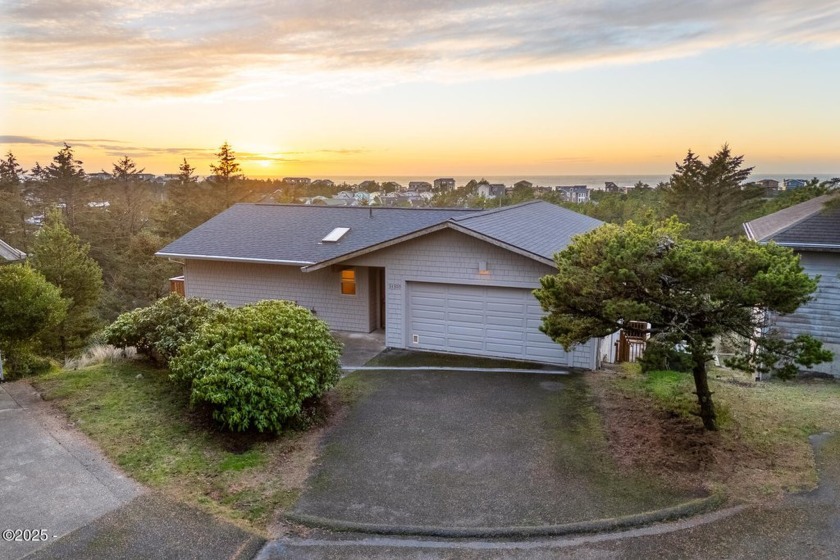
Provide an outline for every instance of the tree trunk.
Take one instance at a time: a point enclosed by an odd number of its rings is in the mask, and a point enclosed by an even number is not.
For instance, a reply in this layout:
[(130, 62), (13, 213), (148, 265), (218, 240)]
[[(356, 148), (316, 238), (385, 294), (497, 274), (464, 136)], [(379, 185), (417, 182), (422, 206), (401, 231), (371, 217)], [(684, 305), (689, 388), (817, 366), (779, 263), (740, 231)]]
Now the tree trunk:
[(693, 370), (692, 369), (700, 411), (700, 416), (703, 422), (705, 429), (712, 431), (717, 431), (717, 426), (715, 409), (712, 399), (712, 394), (709, 388), (706, 367), (706, 359), (705, 352), (692, 352), (694, 361)]

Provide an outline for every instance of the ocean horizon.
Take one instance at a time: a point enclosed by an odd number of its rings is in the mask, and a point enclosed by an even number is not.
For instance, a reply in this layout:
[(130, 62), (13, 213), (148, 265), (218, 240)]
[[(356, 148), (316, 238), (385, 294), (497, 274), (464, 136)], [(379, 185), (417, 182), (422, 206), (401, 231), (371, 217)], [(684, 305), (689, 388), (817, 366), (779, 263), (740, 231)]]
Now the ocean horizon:
[[(391, 181), (406, 186), (412, 181), (427, 181), (431, 183), (437, 178), (444, 177), (455, 179), (456, 186), (463, 186), (473, 179), (478, 180), (485, 179), (491, 183), (500, 183), (510, 186), (521, 180), (526, 180), (537, 186), (567, 186), (584, 185), (591, 188), (604, 188), (606, 182), (613, 182), (621, 187), (632, 186), (640, 181), (654, 187), (659, 183), (670, 179), (671, 175), (640, 174), (566, 175), (522, 175), (451, 176), (443, 175), (434, 176), (384, 175), (355, 176), (351, 175), (333, 176), (311, 176), (311, 180), (322, 179), (329, 179), (338, 184), (345, 183), (349, 185), (358, 184), (366, 180), (373, 180), (379, 183)], [(840, 171), (836, 174), (811, 174), (807, 173), (795, 174), (754, 174), (750, 176), (751, 180), (775, 179), (781, 182), (785, 179), (802, 179), (809, 180), (815, 177), (822, 181), (827, 180), (840, 176)], [(283, 179), (276, 176), (250, 176), (255, 179)]]

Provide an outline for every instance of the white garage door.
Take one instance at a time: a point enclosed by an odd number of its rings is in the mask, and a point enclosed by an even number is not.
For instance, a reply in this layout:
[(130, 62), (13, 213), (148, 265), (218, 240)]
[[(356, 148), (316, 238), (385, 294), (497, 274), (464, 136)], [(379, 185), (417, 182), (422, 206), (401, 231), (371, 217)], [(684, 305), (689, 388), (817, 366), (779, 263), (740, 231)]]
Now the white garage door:
[(520, 359), (572, 366), (569, 355), (556, 343), (538, 330), (544, 313), (529, 289), (408, 282), (409, 309), (408, 314), (408, 347), (429, 350)]

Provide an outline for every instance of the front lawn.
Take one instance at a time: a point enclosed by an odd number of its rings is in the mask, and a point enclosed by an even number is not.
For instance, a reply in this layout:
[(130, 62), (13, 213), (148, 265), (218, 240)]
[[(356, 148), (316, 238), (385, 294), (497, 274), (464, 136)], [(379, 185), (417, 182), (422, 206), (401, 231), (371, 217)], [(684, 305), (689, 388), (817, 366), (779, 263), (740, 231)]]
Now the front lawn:
[(619, 372), (597, 373), (588, 378), (598, 397), (605, 427), (613, 453), (619, 461), (629, 466), (649, 468), (671, 480), (673, 484), (691, 486), (701, 484), (710, 489), (723, 489), (735, 499), (752, 502), (781, 497), (786, 493), (813, 489), (818, 482), (809, 435), (825, 432), (840, 433), (840, 383), (832, 380), (769, 381), (755, 382), (746, 374), (720, 369), (710, 372), (710, 383), (719, 418), (720, 430), (716, 433), (703, 431), (701, 420), (692, 414), (697, 408), (692, 375), (673, 372), (652, 372), (643, 376), (635, 367), (626, 367)]
[[(126, 361), (82, 368), (75, 371), (59, 370), (37, 378), (34, 383), (45, 399), (52, 401), (66, 412), (72, 422), (96, 441), (110, 458), (136, 480), (191, 504), (254, 529), (265, 531), (277, 509), (284, 509), (296, 501), (317, 448), (318, 429), (307, 432), (288, 432), (280, 436), (251, 433), (222, 433), (210, 420), (207, 411), (190, 410), (187, 394), (170, 380), (168, 371), (154, 368), (138, 362)], [(340, 388), (325, 400), (335, 408), (345, 395), (350, 399), (358, 387)]]

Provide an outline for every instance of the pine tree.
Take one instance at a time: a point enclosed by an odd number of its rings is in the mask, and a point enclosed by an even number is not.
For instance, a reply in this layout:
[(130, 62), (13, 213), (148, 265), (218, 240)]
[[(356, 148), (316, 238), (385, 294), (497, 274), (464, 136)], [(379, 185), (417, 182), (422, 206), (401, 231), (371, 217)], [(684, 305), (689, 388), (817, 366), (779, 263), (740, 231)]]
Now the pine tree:
[(85, 199), (88, 188), (86, 180), (86, 175), (82, 167), (83, 162), (76, 159), (71, 146), (65, 143), (63, 147), (53, 159), (52, 163), (46, 167), (42, 167), (38, 162), (32, 170), (43, 203), (50, 207), (57, 205), (61, 207), (66, 217), (70, 228), (75, 228), (76, 224), (78, 211), (89, 201)]
[(23, 170), (10, 150), (4, 159), (0, 161), (0, 239), (23, 251), (28, 251), (28, 230), (26, 221), (28, 210), (23, 194), (24, 181), (22, 180)]
[(90, 246), (84, 243), (67, 228), (61, 215), (57, 210), (50, 210), (47, 215), (45, 224), (36, 236), (31, 257), (32, 266), (50, 282), (61, 290), (61, 297), (67, 302), (68, 310), (67, 317), (55, 327), (42, 334), (41, 339), (44, 348), (47, 352), (65, 357), (71, 352), (84, 346), (88, 336), (98, 328), (98, 320), (95, 313), (103, 285), (101, 268), (89, 255)]
[(244, 178), (241, 172), (241, 166), (237, 163), (235, 153), (226, 140), (215, 155), (218, 159), (218, 163), (210, 166), (214, 175), (213, 182), (222, 187), (224, 198), (224, 207), (226, 208), (232, 205), (234, 201), (234, 192), (237, 182)]
[(753, 168), (742, 168), (744, 156), (733, 156), (726, 143), (716, 154), (710, 157), (708, 163), (703, 162), (690, 149), (682, 164), (677, 164), (669, 184), (662, 189), (667, 213), (678, 217), (681, 221), (689, 224), (687, 237), (695, 239), (721, 239), (727, 236), (738, 236), (741, 232), (741, 224), (759, 203), (762, 194), (760, 189), (744, 185)]

